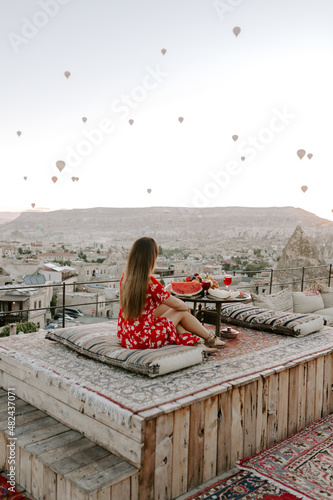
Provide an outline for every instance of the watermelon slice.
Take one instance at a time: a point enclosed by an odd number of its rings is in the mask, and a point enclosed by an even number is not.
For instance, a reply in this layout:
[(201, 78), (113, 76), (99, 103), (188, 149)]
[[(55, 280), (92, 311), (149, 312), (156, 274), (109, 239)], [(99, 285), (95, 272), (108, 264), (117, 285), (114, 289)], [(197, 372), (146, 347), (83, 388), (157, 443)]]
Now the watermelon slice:
[(171, 289), (172, 293), (181, 297), (192, 297), (201, 293), (202, 289), (202, 284), (198, 282), (192, 282), (172, 282), (171, 285)]

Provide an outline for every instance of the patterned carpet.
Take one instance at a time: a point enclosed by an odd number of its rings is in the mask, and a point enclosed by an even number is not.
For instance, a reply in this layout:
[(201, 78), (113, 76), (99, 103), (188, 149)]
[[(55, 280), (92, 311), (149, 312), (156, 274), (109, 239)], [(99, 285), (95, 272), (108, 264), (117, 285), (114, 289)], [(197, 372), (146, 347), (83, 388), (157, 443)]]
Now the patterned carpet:
[(8, 479), (0, 473), (0, 499), (3, 500), (26, 500), (27, 498), (19, 493), (15, 491), (13, 492), (7, 489), (12, 487), (11, 486), (8, 482)]
[[(261, 372), (266, 369), (282, 365), (314, 353), (326, 352), (333, 347), (333, 328), (325, 327), (321, 331), (302, 338), (296, 338), (238, 327), (239, 335), (237, 340), (226, 340), (228, 346), (210, 357), (207, 362), (153, 379), (118, 368), (108, 366), (97, 361), (80, 356), (66, 347), (47, 340), (43, 332), (0, 339), (0, 353), (4, 360), (7, 355), (17, 362), (17, 366), (28, 365), (36, 378), (39, 372), (44, 372), (48, 385), (67, 387), (74, 397), (84, 396), (86, 389), (129, 411), (134, 413), (191, 395), (220, 384), (242, 377)], [(117, 324), (110, 323), (110, 333), (114, 332)]]
[(281, 441), (270, 448), (248, 459), (241, 460), (238, 466), (285, 489), (301, 498), (315, 500), (327, 500), (333, 498), (333, 414), (331, 414), (306, 427), (294, 435)]
[(277, 486), (271, 484), (267, 481), (259, 478), (248, 472), (242, 471), (209, 487), (197, 494), (190, 496), (185, 500), (299, 500), (297, 497), (281, 489)]

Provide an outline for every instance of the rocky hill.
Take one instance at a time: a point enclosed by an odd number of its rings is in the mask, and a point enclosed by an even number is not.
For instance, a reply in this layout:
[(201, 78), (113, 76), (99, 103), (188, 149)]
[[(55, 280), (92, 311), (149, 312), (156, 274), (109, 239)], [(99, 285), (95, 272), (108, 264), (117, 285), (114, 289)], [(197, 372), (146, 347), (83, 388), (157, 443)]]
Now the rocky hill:
[(22, 213), (15, 219), (0, 226), (0, 239), (25, 241), (46, 240), (68, 243), (87, 243), (97, 241), (105, 241), (109, 244), (130, 246), (134, 239), (143, 235), (151, 235), (164, 247), (186, 247), (190, 249), (222, 249), (239, 247), (246, 249), (256, 247), (264, 247), (278, 246), (281, 251), (294, 231), (297, 225), (301, 225), (308, 236), (314, 242), (321, 255), (327, 258), (332, 257), (333, 237), (333, 222), (322, 218), (298, 208), (286, 207), (253, 208), (243, 207), (190, 208), (173, 207), (149, 207), (145, 208), (101, 208), (62, 210), (47, 212), (35, 212), (31, 211)]

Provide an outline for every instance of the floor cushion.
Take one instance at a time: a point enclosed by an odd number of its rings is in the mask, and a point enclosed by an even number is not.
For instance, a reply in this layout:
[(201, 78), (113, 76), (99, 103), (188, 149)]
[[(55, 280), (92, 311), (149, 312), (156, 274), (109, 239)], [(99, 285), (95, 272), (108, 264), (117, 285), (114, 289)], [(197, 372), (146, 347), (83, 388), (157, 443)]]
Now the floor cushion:
[(321, 294), (317, 292), (311, 292), (293, 292), (292, 297), (293, 295), (293, 309), (295, 313), (312, 313), (316, 311), (325, 307), (323, 299)]
[(291, 288), (287, 288), (276, 293), (268, 295), (251, 293), (252, 300), (254, 306), (280, 311), (284, 311), (293, 312), (293, 300)]
[(298, 337), (307, 335), (321, 329), (324, 325), (324, 320), (322, 316), (311, 314), (300, 314), (287, 312), (275, 311), (254, 306), (234, 303), (222, 304), (221, 309), (221, 317), (222, 321), (249, 327), (256, 329)]
[(176, 371), (191, 366), (201, 363), (206, 358), (206, 351), (201, 347), (194, 347), (174, 345), (169, 345), (161, 347), (157, 349), (127, 349), (122, 347), (114, 331), (113, 325), (107, 323), (101, 323), (63, 328), (47, 332), (45, 338), (61, 343), (83, 355), (111, 365), (123, 368), (127, 370), (153, 377)]

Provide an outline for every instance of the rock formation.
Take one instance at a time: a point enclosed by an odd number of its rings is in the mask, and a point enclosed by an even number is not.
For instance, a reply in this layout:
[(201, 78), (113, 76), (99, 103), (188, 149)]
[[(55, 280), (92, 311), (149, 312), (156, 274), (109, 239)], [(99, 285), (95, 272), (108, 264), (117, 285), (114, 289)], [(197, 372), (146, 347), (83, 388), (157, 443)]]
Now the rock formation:
[[(321, 257), (317, 248), (310, 240), (299, 225), (298, 225), (284, 248), (282, 255), (274, 270), (274, 281), (279, 283), (286, 282), (295, 290), (300, 290), (300, 285), (295, 285), (294, 281), (300, 281), (302, 277), (303, 269), (312, 266), (321, 266), (326, 265), (325, 260)], [(327, 276), (327, 268), (323, 267), (319, 267), (316, 269), (304, 269), (304, 290), (310, 288), (312, 284), (316, 282), (320, 277)], [(286, 269), (288, 271), (281, 271)]]

